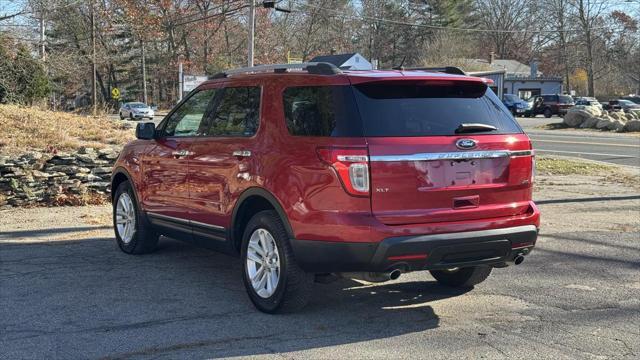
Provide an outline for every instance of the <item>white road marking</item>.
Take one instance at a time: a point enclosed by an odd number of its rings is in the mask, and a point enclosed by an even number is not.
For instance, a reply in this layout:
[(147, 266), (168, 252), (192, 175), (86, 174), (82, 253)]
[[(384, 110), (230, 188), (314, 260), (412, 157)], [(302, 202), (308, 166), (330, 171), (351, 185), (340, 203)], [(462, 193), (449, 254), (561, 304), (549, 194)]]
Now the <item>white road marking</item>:
[(572, 144), (593, 145), (601, 146), (620, 147), (630, 147), (639, 148), (640, 150), (640, 144), (636, 145), (620, 144), (602, 143), (586, 142), (577, 142), (553, 140), (539, 140), (533, 139), (534, 142), (560, 143), (567, 144)]
[(603, 156), (623, 157), (628, 158), (637, 158), (634, 156), (616, 154), (594, 153), (586, 152), (564, 151), (550, 150), (539, 149), (535, 149), (536, 152), (550, 152), (557, 153), (578, 154), (588, 155)]

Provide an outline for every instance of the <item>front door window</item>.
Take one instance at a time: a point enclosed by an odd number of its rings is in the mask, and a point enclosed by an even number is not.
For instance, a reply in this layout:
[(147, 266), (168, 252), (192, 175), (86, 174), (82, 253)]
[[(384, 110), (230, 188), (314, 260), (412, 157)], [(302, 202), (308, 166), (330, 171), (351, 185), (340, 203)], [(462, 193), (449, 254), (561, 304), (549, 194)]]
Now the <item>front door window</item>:
[(198, 92), (189, 97), (180, 107), (176, 109), (166, 121), (166, 123), (160, 126), (160, 131), (161, 137), (188, 137), (202, 135), (205, 126), (202, 121), (211, 110), (217, 89), (206, 89)]

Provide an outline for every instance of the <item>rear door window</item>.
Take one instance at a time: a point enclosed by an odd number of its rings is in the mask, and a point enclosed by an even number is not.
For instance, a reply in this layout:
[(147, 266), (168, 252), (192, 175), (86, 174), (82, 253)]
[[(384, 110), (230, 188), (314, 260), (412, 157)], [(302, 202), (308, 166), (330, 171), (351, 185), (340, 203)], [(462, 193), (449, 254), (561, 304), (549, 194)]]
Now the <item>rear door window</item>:
[(284, 114), (287, 127), (290, 134), (296, 136), (339, 137), (359, 137), (363, 136), (362, 126), (353, 97), (353, 92), (350, 86), (345, 85), (337, 86), (323, 86), (289, 87), (284, 90), (283, 95)]
[(260, 99), (261, 91), (259, 87), (229, 87), (221, 90), (220, 100), (215, 110), (210, 116), (208, 120), (208, 129), (205, 135), (209, 136), (232, 137), (249, 137), (255, 134), (259, 125)]
[(515, 122), (507, 109), (493, 92), (484, 83), (468, 82), (420, 82), (401, 81), (397, 82), (387, 82), (367, 83), (354, 86), (355, 97), (363, 123), (365, 135), (372, 137), (397, 137), (438, 136), (459, 135), (454, 132), (462, 124), (484, 124), (494, 126), (498, 130), (481, 133), (495, 134), (522, 133), (521, 129)]

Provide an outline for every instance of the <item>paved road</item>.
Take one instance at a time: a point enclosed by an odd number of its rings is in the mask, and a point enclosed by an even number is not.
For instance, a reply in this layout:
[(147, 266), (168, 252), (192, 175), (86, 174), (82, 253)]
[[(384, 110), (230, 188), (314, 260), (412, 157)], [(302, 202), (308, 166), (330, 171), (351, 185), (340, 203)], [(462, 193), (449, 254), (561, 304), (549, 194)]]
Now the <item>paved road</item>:
[[(60, 208), (52, 209), (40, 208), (0, 212), (0, 359), (199, 359), (236, 356), (281, 359), (404, 359), (408, 358), (453, 359), (604, 359), (637, 359), (640, 353), (640, 247), (637, 211), (640, 207), (640, 195), (614, 184), (603, 187), (598, 181), (583, 190), (584, 178), (577, 185), (559, 184), (567, 179), (553, 178), (551, 191), (544, 190), (547, 182), (539, 180), (539, 194), (544, 223), (537, 248), (521, 266), (495, 270), (490, 278), (470, 292), (441, 287), (425, 272), (406, 274), (397, 281), (368, 286), (348, 279), (325, 285), (317, 284), (311, 304), (298, 314), (271, 316), (257, 312), (247, 298), (240, 280), (240, 260), (164, 238), (157, 252), (143, 256), (128, 256), (117, 249), (108, 223), (110, 207)], [(619, 200), (602, 202), (600, 196), (610, 195)]]
[(571, 156), (629, 166), (640, 167), (640, 137), (624, 136), (617, 134), (614, 136), (604, 136), (577, 134), (570, 134), (550, 133), (550, 131), (534, 131), (526, 131), (533, 140), (534, 147), (538, 154), (546, 154), (567, 156)]
[(640, 167), (640, 137), (635, 135), (575, 130), (542, 130), (537, 128), (547, 124), (562, 123), (562, 118), (554, 117), (549, 119), (538, 117), (536, 118), (517, 118), (518, 121), (532, 139), (537, 153), (577, 157), (629, 166)]

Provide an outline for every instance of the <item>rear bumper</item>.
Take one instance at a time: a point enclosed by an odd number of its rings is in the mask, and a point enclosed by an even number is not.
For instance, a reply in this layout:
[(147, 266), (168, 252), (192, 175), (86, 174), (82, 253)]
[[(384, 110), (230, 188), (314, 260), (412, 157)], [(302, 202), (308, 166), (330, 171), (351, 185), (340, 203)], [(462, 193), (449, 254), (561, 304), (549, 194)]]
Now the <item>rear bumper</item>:
[(390, 237), (378, 243), (354, 243), (299, 240), (292, 240), (291, 242), (296, 260), (305, 271), (319, 273), (367, 271), (368, 272), (382, 272), (394, 268), (402, 268), (406, 271), (426, 270), (483, 265), (500, 266), (512, 260), (518, 254), (528, 254), (534, 246), (537, 239), (538, 229), (534, 224), (514, 227), (488, 230), (416, 236)]

